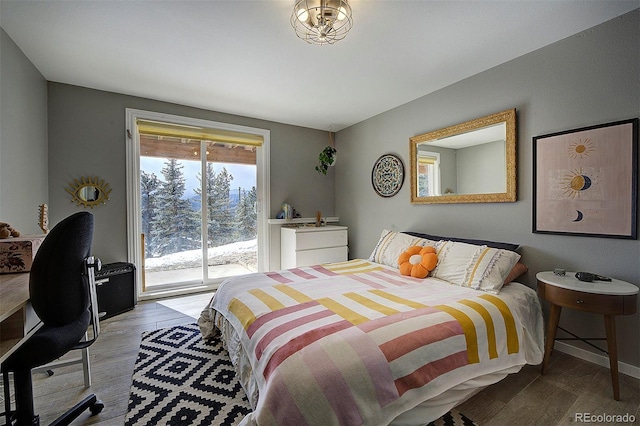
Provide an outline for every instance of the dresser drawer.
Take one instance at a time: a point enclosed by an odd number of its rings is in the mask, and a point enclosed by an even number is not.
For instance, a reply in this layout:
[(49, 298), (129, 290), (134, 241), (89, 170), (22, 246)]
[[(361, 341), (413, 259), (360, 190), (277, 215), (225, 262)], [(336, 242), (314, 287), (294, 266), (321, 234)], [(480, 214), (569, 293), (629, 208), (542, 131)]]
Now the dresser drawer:
[(296, 232), (296, 250), (307, 250), (321, 248), (338, 247), (347, 245), (347, 230), (331, 230), (333, 231), (313, 232)]
[(305, 266), (344, 261), (348, 259), (347, 236), (348, 227), (338, 226), (327, 226), (324, 227), (281, 228), (281, 269), (287, 269), (299, 266)]
[(346, 261), (348, 255), (348, 251), (346, 245), (341, 247), (337, 247), (320, 249), (299, 251), (295, 253), (296, 261), (296, 266), (307, 266), (319, 264)]
[(583, 292), (562, 288), (538, 281), (538, 294), (544, 299), (556, 305), (593, 313), (617, 315), (625, 313), (625, 297), (620, 295), (609, 295)]

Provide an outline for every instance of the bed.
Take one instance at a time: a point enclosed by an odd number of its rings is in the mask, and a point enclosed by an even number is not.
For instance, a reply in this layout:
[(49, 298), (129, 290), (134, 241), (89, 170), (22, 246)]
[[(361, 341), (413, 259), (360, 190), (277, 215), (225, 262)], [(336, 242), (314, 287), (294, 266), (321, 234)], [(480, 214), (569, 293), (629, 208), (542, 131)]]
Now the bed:
[[(223, 282), (198, 319), (204, 338), (219, 333), (227, 349), (253, 410), (240, 424), (378, 425), (383, 424), (422, 425), (436, 419), (483, 388), (519, 370), (526, 364), (540, 364), (543, 354), (543, 323), (540, 305), (535, 290), (512, 280), (527, 270), (514, 250), (489, 246), (484, 242), (454, 241), (437, 237), (384, 230), (370, 258), (233, 277)], [(399, 255), (410, 246), (434, 246), (438, 257), (438, 264), (425, 279), (400, 274), (397, 262)]]

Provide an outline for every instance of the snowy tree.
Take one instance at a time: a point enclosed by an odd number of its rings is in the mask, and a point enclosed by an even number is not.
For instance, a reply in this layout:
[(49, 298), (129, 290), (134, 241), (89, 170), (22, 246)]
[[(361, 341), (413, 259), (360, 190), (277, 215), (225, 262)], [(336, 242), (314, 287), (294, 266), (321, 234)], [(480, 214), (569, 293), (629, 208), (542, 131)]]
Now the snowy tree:
[(218, 246), (233, 242), (233, 232), (234, 228), (233, 219), (233, 213), (230, 206), (230, 188), (233, 177), (223, 166), (221, 171), (213, 176), (213, 186), (207, 189), (211, 192), (212, 204), (209, 219), (209, 224), (213, 226), (212, 240), (213, 246)]
[(161, 256), (170, 253), (175, 253), (198, 248), (200, 247), (200, 222), (198, 213), (191, 208), (189, 200), (183, 198), (186, 189), (184, 176), (182, 170), (184, 166), (174, 159), (167, 159), (161, 172), (165, 180), (160, 183), (156, 199), (157, 212), (152, 222), (153, 226), (152, 233), (154, 243), (155, 253)]
[(250, 191), (243, 191), (239, 188), (240, 199), (235, 211), (235, 225), (236, 239), (240, 241), (244, 241), (256, 238), (257, 234), (257, 212), (256, 210), (257, 194), (255, 185)]
[[(234, 241), (234, 225), (233, 220), (234, 214), (230, 202), (230, 188), (233, 177), (223, 166), (221, 171), (216, 173), (213, 167), (213, 163), (207, 163), (206, 168), (206, 174), (207, 216), (208, 242), (210, 247), (214, 247), (226, 244)], [(197, 189), (194, 191), (201, 196), (201, 191)]]
[(145, 236), (145, 257), (151, 257), (154, 250), (153, 227), (153, 223), (156, 213), (156, 197), (158, 189), (160, 185), (160, 181), (154, 173), (148, 173), (144, 171), (141, 171), (140, 179), (141, 187), (141, 210), (142, 232)]

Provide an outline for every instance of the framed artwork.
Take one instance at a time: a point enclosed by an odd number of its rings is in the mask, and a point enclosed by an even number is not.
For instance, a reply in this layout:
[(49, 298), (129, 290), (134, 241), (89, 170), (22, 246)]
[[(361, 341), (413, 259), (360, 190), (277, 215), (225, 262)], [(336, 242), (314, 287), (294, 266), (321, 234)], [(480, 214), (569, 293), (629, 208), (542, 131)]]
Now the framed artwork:
[(533, 233), (541, 233), (637, 239), (637, 201), (638, 161), (637, 157), (638, 141), (638, 118), (609, 123), (533, 137)]
[(383, 197), (391, 197), (397, 194), (400, 190), (403, 184), (404, 178), (404, 166), (402, 160), (397, 156), (393, 154), (385, 154), (378, 158), (374, 164), (372, 171), (372, 185), (376, 193)]

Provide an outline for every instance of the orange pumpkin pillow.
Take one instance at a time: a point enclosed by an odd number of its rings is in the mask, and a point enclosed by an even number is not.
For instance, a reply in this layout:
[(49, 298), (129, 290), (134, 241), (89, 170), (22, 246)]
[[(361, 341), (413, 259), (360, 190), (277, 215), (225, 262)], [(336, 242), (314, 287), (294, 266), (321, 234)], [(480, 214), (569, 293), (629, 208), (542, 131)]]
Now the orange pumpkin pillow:
[(399, 270), (402, 275), (411, 276), (417, 278), (424, 278), (435, 268), (438, 261), (435, 248), (430, 246), (412, 246), (399, 255), (398, 262)]

